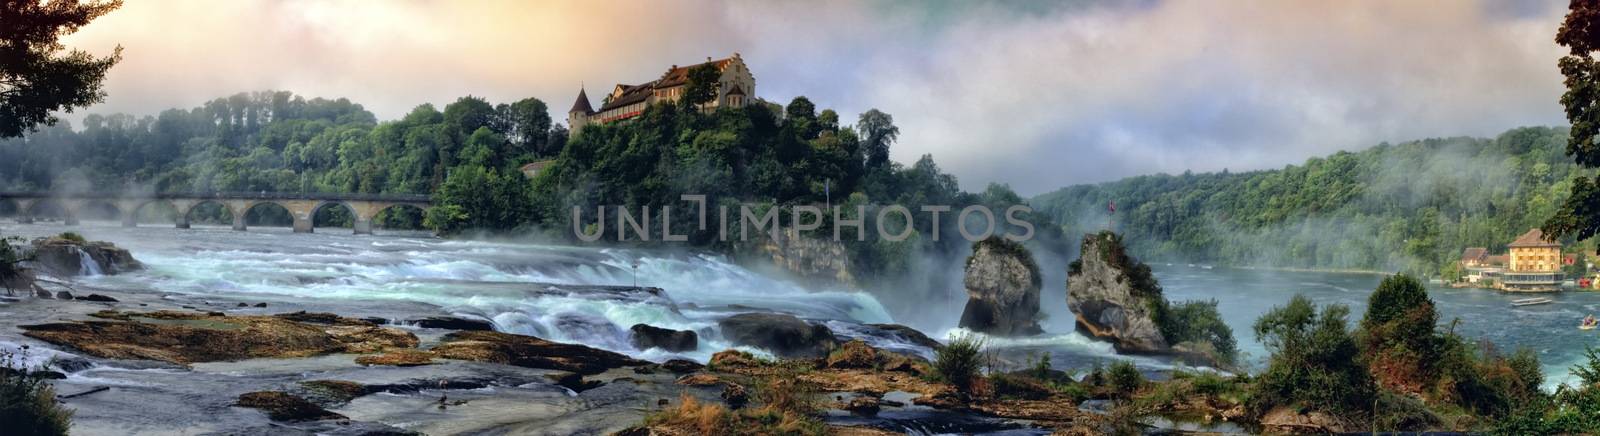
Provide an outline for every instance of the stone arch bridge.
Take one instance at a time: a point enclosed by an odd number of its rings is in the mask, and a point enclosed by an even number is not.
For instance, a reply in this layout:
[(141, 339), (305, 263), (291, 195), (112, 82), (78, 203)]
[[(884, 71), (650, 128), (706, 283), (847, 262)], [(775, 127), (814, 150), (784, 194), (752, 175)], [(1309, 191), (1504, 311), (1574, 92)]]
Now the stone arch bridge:
[(227, 192), (132, 194), (25, 192), (0, 192), (0, 202), (7, 200), (15, 204), (19, 222), (30, 223), (45, 204), (54, 204), (64, 216), (65, 225), (77, 225), (79, 213), (91, 206), (106, 205), (112, 209), (125, 227), (136, 227), (139, 212), (148, 205), (162, 203), (169, 204), (176, 213), (176, 228), (189, 228), (189, 214), (195, 207), (208, 203), (216, 203), (229, 211), (232, 217), (234, 230), (246, 230), (245, 217), (248, 211), (259, 205), (272, 204), (285, 208), (293, 218), (293, 231), (299, 233), (313, 232), (313, 218), (320, 209), (331, 206), (346, 207), (354, 219), (353, 227), (355, 234), (372, 234), (372, 221), (380, 212), (395, 207), (412, 207), (425, 211), (433, 206), (428, 195), (396, 195), (262, 192), (256, 193)]

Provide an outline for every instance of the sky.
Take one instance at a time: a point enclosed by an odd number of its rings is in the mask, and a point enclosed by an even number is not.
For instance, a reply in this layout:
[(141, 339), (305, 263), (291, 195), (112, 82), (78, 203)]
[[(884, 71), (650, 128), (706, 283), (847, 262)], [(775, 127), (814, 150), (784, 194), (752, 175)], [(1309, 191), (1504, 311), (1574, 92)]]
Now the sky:
[(350, 98), (385, 120), (398, 118), (420, 103), (446, 104), (468, 94), (497, 103), (540, 97), (563, 122), (581, 85), (596, 97), (617, 83), (638, 83), (656, 78), (667, 68), (740, 53), (756, 76), (758, 97), (782, 103), (803, 95), (849, 122), (868, 108), (890, 113), (902, 132), (891, 158), (907, 164), (928, 153), (968, 191), (1003, 182), (1024, 195), (1144, 174), (1276, 168), (1333, 152), (1430, 137), (1494, 135), (1516, 126), (1565, 124), (1558, 101), (1563, 90), (1556, 62), (1563, 51), (1552, 40), (1566, 9), (1561, 1), (1414, 1), (1408, 2), (1158, 1), (1002, 2), (926, 1), (498, 1), (128, 0), (126, 5), (62, 40), (69, 46), (101, 55), (123, 45), (125, 59), (108, 73), (106, 101), (73, 114), (122, 112), (145, 116), (244, 91), (287, 90), (307, 97)]

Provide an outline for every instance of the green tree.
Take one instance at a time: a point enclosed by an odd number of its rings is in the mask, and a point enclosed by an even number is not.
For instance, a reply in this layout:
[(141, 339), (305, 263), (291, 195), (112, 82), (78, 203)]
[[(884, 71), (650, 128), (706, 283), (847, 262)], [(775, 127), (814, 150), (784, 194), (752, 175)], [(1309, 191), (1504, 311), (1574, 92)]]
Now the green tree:
[(865, 164), (868, 170), (884, 168), (889, 160), (890, 147), (897, 139), (900, 132), (898, 128), (894, 125), (892, 116), (876, 109), (870, 109), (860, 115), (856, 128), (864, 138), (862, 150)]
[(712, 63), (705, 63), (690, 68), (687, 72), (687, 84), (681, 102), (692, 107), (698, 107), (716, 99), (718, 92), (720, 73)]
[(549, 155), (552, 151), (547, 147), (552, 123), (546, 103), (536, 98), (528, 98), (509, 104), (501, 104), (496, 107), (496, 119), (498, 126), (494, 129), (507, 137), (516, 154)]
[[(1600, 66), (1592, 56), (1600, 47), (1600, 1), (1575, 0), (1570, 3), (1570, 9), (1554, 40), (1570, 50), (1558, 63), (1567, 90), (1560, 99), (1571, 127), (1566, 151), (1583, 168), (1600, 168), (1600, 144), (1595, 140), (1600, 133)], [(1574, 234), (1579, 239), (1586, 239), (1600, 232), (1600, 183), (1588, 176), (1578, 176), (1573, 182), (1569, 197), (1559, 210), (1544, 223), (1543, 228), (1547, 237), (1552, 238)]]
[(1357, 344), (1346, 328), (1349, 308), (1342, 305), (1328, 305), (1319, 312), (1310, 299), (1302, 295), (1295, 295), (1287, 305), (1273, 308), (1254, 323), (1255, 334), (1271, 354), (1266, 371), (1259, 376), (1252, 387), (1249, 406), (1259, 414), (1279, 406), (1301, 407), (1348, 416), (1369, 409), (1376, 395), (1376, 389), (1361, 358)]
[(101, 85), (108, 70), (121, 59), (121, 46), (117, 47), (111, 56), (97, 58), (84, 51), (73, 50), (63, 55), (59, 53), (65, 49), (59, 41), (60, 36), (74, 32), (91, 21), (121, 6), (120, 0), (98, 1), (59, 0), (55, 1), (29, 0), (8, 0), (0, 3), (0, 69), (0, 138), (19, 136), (41, 124), (53, 125), (59, 120), (52, 113), (62, 110), (70, 112), (75, 108), (99, 102), (105, 97)]

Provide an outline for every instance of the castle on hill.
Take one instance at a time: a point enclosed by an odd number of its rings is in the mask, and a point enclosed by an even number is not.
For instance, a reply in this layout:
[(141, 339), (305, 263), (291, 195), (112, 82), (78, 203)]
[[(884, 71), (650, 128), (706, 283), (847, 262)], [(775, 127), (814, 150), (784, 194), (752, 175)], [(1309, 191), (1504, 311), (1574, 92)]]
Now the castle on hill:
[(641, 115), (650, 105), (658, 103), (673, 103), (683, 98), (689, 84), (688, 74), (692, 69), (706, 65), (714, 66), (720, 74), (716, 87), (716, 98), (703, 106), (701, 110), (712, 111), (724, 107), (739, 108), (751, 103), (755, 92), (755, 79), (738, 52), (729, 57), (715, 61), (708, 57), (706, 62), (685, 66), (673, 65), (657, 79), (637, 85), (618, 84), (603, 98), (601, 107), (597, 110), (593, 109), (585, 90), (581, 88), (567, 119), (570, 131), (576, 134), (584, 126), (591, 124), (601, 124), (630, 119)]

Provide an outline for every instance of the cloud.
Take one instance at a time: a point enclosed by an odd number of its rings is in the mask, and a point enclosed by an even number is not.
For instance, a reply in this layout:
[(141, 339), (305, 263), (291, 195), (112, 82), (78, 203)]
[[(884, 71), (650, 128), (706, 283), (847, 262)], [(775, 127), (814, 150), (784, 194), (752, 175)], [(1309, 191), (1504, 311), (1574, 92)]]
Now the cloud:
[(1075, 4), (927, 2), (445, 2), (303, 2), (172, 0), (130, 3), (68, 38), (68, 45), (102, 53), (121, 43), (127, 59), (110, 74), (107, 101), (89, 111), (147, 114), (241, 91), (284, 88), (308, 96), (349, 97), (389, 120), (424, 102), (442, 104), (471, 93), (499, 102), (538, 96), (558, 112), (569, 106), (579, 82), (601, 93), (613, 84), (651, 80), (667, 66), (740, 51), (756, 73), (759, 96), (781, 102), (802, 94), (849, 117), (874, 106), (894, 115), (903, 133), (892, 157), (907, 163), (928, 152), (972, 190), (992, 181), (1010, 184), (1025, 194), (1144, 173), (1271, 168), (1338, 150), (1433, 136), (1490, 135), (1518, 125), (1560, 124), (1558, 47), (1551, 41), (1564, 9), (1544, 2), (1298, 2), (1116, 1)]

